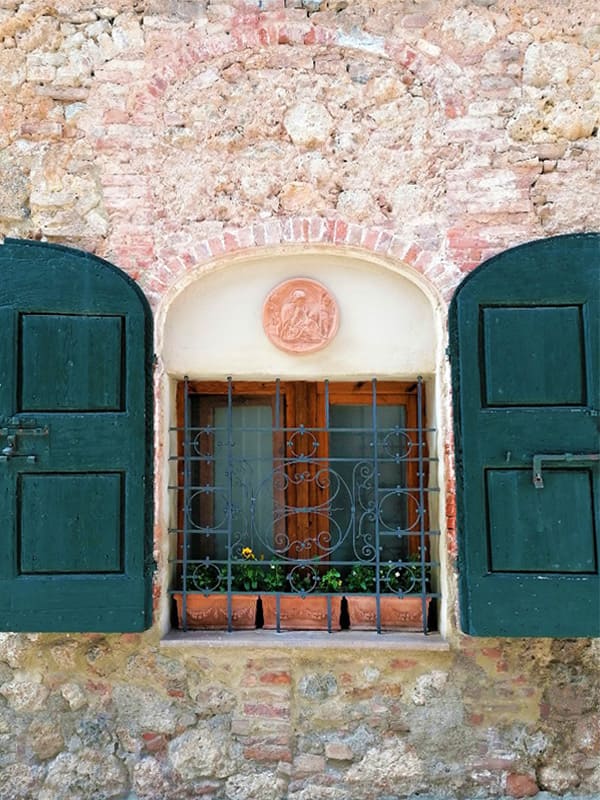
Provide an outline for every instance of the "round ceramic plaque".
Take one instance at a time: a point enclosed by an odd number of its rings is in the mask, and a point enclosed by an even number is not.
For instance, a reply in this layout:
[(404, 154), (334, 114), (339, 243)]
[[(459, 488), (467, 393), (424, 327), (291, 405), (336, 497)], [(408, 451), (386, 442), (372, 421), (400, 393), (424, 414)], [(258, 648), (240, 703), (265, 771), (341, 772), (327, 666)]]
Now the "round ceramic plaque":
[(336, 301), (324, 285), (314, 280), (303, 278), (296, 278), (285, 281), (274, 288), (266, 298), (263, 308), (263, 325), (266, 335), (272, 343), (283, 351), (296, 354), (310, 353), (325, 347), (335, 335), (338, 327), (339, 313)]

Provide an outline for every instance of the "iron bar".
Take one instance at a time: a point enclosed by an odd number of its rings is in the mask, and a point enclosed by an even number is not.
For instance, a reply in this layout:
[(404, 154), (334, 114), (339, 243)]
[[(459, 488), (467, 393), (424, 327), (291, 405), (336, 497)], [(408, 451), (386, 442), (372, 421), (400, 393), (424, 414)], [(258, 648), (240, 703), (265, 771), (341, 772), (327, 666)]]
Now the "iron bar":
[(422, 383), (422, 377), (418, 375), (417, 386), (417, 400), (418, 456), (419, 460), (418, 469), (419, 503), (419, 546), (422, 611), (423, 627), (423, 633), (427, 635), (427, 608), (426, 599), (425, 538), (425, 503), (424, 480), (424, 450), (425, 444), (422, 433), (422, 419), (423, 411), (422, 404), (423, 400)]
[(233, 537), (233, 421), (233, 405), (232, 378), (231, 376), (227, 378), (227, 470), (228, 487), (227, 508), (227, 621), (228, 632), (232, 632), (232, 559)]
[(189, 531), (192, 511), (191, 506), (191, 464), (189, 459), (191, 444), (191, 440), (189, 435), (190, 417), (189, 384), (188, 377), (184, 376), (184, 440), (183, 444), (184, 460), (184, 502), (183, 519), (184, 523), (183, 538), (183, 558), (182, 581), (183, 585), (182, 608), (183, 629), (187, 631), (187, 601), (188, 575), (187, 571), (189, 555)]
[(381, 554), (380, 543), (380, 529), (379, 522), (380, 518), (379, 495), (379, 478), (378, 445), (377, 406), (377, 382), (375, 378), (372, 379), (372, 433), (373, 439), (372, 443), (373, 453), (373, 496), (375, 531), (374, 539), (375, 553), (375, 577), (376, 599), (376, 631), (381, 634), (381, 569), (380, 558)]

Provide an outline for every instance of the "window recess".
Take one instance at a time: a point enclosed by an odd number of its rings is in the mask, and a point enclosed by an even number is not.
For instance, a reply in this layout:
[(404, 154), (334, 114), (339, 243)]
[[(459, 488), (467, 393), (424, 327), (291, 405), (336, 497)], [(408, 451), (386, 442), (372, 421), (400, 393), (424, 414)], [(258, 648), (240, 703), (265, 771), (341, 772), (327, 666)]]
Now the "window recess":
[[(171, 430), (171, 461), (173, 466), (176, 524), (171, 528), (174, 584), (171, 594), (177, 599), (181, 628), (190, 625), (189, 607), (200, 595), (223, 607), (220, 622), (206, 622), (206, 627), (236, 628), (235, 600), (240, 594), (258, 598), (256, 616), (247, 621), (249, 627), (303, 628), (305, 623), (289, 621), (284, 608), (288, 598), (323, 598), (324, 626), (330, 632), (346, 626), (357, 630), (370, 625), (352, 613), (350, 599), (355, 595), (373, 599), (372, 627), (379, 632), (388, 628), (384, 606), (394, 599), (396, 615), (407, 629), (429, 631), (438, 595), (433, 589), (436, 563), (432, 544), (440, 531), (430, 529), (430, 498), (434, 491), (428, 442), (435, 429), (425, 426), (425, 386), (420, 378), (412, 382), (377, 381), (339, 382), (274, 381), (180, 382), (177, 388), (177, 424)], [(193, 627), (203, 627), (203, 611)], [(407, 612), (409, 598), (417, 611)]]

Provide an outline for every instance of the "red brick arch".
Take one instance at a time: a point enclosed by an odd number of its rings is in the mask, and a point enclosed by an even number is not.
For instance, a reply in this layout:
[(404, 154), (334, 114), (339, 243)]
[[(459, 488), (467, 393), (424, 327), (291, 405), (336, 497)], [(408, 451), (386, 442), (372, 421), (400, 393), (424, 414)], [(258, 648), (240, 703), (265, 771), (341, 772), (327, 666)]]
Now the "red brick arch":
[[(342, 220), (317, 217), (289, 217), (271, 219), (245, 227), (225, 229), (222, 235), (209, 239), (179, 244), (170, 242), (156, 249), (154, 268), (139, 275), (139, 280), (152, 305), (156, 307), (164, 296), (188, 273), (216, 261), (231, 257), (281, 251), (282, 246), (297, 249), (300, 246), (328, 246), (360, 257), (360, 252), (403, 264), (424, 277), (436, 294), (448, 299), (462, 276), (453, 264), (445, 263), (441, 252), (424, 250), (411, 240), (383, 227), (367, 226)], [(128, 262), (127, 245), (124, 245), (119, 263)]]

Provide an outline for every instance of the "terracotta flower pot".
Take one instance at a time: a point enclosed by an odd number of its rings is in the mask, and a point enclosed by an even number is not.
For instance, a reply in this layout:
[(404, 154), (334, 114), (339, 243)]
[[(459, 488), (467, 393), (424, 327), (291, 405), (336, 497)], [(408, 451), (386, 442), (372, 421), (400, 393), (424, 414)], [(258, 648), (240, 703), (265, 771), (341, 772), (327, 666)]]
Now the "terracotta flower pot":
[[(227, 609), (227, 595), (223, 593), (208, 595), (188, 594), (186, 601), (186, 619), (188, 629), (205, 630), (227, 630), (228, 626)], [(247, 594), (233, 594), (231, 598), (232, 604), (232, 627), (237, 630), (247, 630), (256, 628), (256, 617), (257, 595)], [(175, 593), (174, 595), (177, 607), (179, 627), (183, 628), (183, 593)]]
[[(423, 606), (421, 597), (401, 597), (390, 595), (380, 595), (380, 614), (381, 628), (388, 631), (397, 630), (406, 630), (423, 631)], [(346, 595), (351, 630), (376, 630), (376, 598), (371, 596), (350, 595)], [(429, 607), (430, 598), (426, 598), (426, 611)]]
[[(288, 595), (280, 594), (280, 630), (328, 630), (327, 597), (310, 595)], [(276, 629), (276, 595), (263, 595), (262, 599), (264, 622), (264, 629)], [(331, 596), (331, 630), (340, 630), (341, 596)]]

